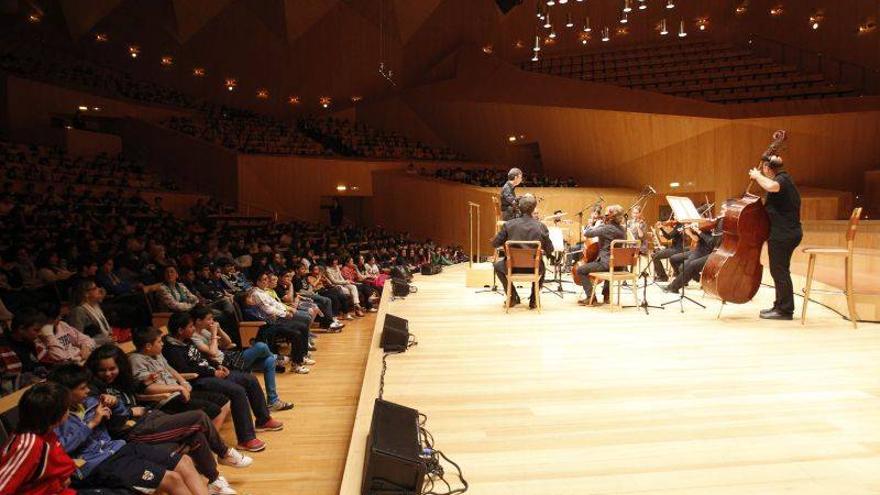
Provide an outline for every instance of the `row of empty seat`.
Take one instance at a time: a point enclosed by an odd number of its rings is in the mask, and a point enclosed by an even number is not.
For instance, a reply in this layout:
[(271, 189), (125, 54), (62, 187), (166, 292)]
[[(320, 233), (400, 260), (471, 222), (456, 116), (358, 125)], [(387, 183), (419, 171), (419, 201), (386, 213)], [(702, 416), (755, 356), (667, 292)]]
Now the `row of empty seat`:
[(608, 52), (558, 57), (522, 64), (524, 70), (650, 91), (720, 103), (742, 103), (791, 99), (821, 98), (858, 95), (858, 88), (847, 84), (835, 84), (826, 80), (823, 75), (800, 73), (796, 67), (777, 64), (772, 58), (754, 56), (751, 52), (731, 45), (700, 40), (693, 42), (677, 42), (651, 46), (632, 47)]

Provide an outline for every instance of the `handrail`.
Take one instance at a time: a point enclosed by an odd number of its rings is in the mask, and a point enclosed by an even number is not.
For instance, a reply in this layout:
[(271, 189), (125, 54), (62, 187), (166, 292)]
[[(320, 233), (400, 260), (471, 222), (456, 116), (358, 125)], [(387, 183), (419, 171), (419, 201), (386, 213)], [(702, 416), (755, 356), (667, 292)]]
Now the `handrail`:
[(880, 94), (880, 69), (875, 69), (852, 62), (845, 61), (826, 54), (780, 41), (766, 36), (750, 33), (747, 40), (749, 48), (763, 55), (772, 57), (782, 64), (795, 64), (799, 70), (819, 72), (836, 83), (848, 83), (856, 85), (863, 94)]
[(268, 208), (252, 203), (242, 201), (238, 201), (238, 210), (242, 215), (250, 216), (262, 213), (271, 215), (274, 222), (279, 222), (279, 211)]

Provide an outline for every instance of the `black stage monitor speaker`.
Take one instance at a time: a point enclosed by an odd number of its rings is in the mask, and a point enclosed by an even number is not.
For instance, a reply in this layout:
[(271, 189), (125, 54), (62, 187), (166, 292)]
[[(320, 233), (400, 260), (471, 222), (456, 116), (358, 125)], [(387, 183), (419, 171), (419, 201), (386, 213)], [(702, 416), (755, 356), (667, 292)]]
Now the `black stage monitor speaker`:
[(507, 14), (510, 10), (522, 3), (522, 0), (496, 0), (497, 5), (503, 14)]
[(367, 438), (366, 454), (361, 495), (408, 494), (416, 495), (421, 494), (426, 473), (426, 465), (420, 456), (421, 448), (419, 437), (419, 418), (416, 410), (376, 398), (370, 431)]
[(386, 314), (381, 339), (381, 346), (385, 352), (394, 351), (405, 351), (409, 341), (409, 333), (408, 320), (390, 314)]

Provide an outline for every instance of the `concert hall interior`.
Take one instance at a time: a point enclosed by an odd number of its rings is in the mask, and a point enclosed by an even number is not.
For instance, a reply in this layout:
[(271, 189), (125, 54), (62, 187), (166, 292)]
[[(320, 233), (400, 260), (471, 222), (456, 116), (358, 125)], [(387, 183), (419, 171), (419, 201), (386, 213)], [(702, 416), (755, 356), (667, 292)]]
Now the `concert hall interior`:
[(880, 1), (858, 0), (0, 0), (0, 494), (157, 493), (172, 495), (387, 494), (875, 494), (880, 487), (880, 205)]

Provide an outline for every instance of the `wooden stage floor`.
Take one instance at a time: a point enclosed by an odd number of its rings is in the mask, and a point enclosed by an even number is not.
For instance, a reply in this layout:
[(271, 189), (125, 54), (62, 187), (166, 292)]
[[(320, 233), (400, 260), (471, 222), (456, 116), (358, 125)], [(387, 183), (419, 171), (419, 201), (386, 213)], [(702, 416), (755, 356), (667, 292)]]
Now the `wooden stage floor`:
[[(719, 305), (694, 288), (688, 294), (709, 306), (705, 310), (689, 304), (681, 314), (677, 305), (645, 315), (639, 308), (613, 312), (606, 306), (591, 308), (577, 306), (573, 294), (563, 300), (545, 293), (543, 314), (521, 306), (504, 314), (501, 295), (477, 294), (464, 286), (465, 266), (461, 265), (433, 277), (417, 277), (418, 294), (388, 304), (382, 311), (407, 318), (419, 344), (404, 354), (389, 357), (384, 398), (425, 412), (436, 446), (460, 464), (474, 494), (684, 494), (693, 495), (800, 494), (880, 494), (880, 325), (864, 323), (856, 331), (839, 315), (813, 304), (807, 324), (758, 320), (758, 310), (771, 305), (773, 289), (763, 288), (751, 304), (726, 306), (721, 320), (716, 320)], [(647, 297), (654, 305), (671, 298), (652, 285)], [(363, 418), (357, 418), (352, 446), (363, 441)], [(360, 469), (350, 452), (345, 479), (358, 477), (348, 469)], [(352, 483), (343, 482), (342, 493), (356, 493)]]

